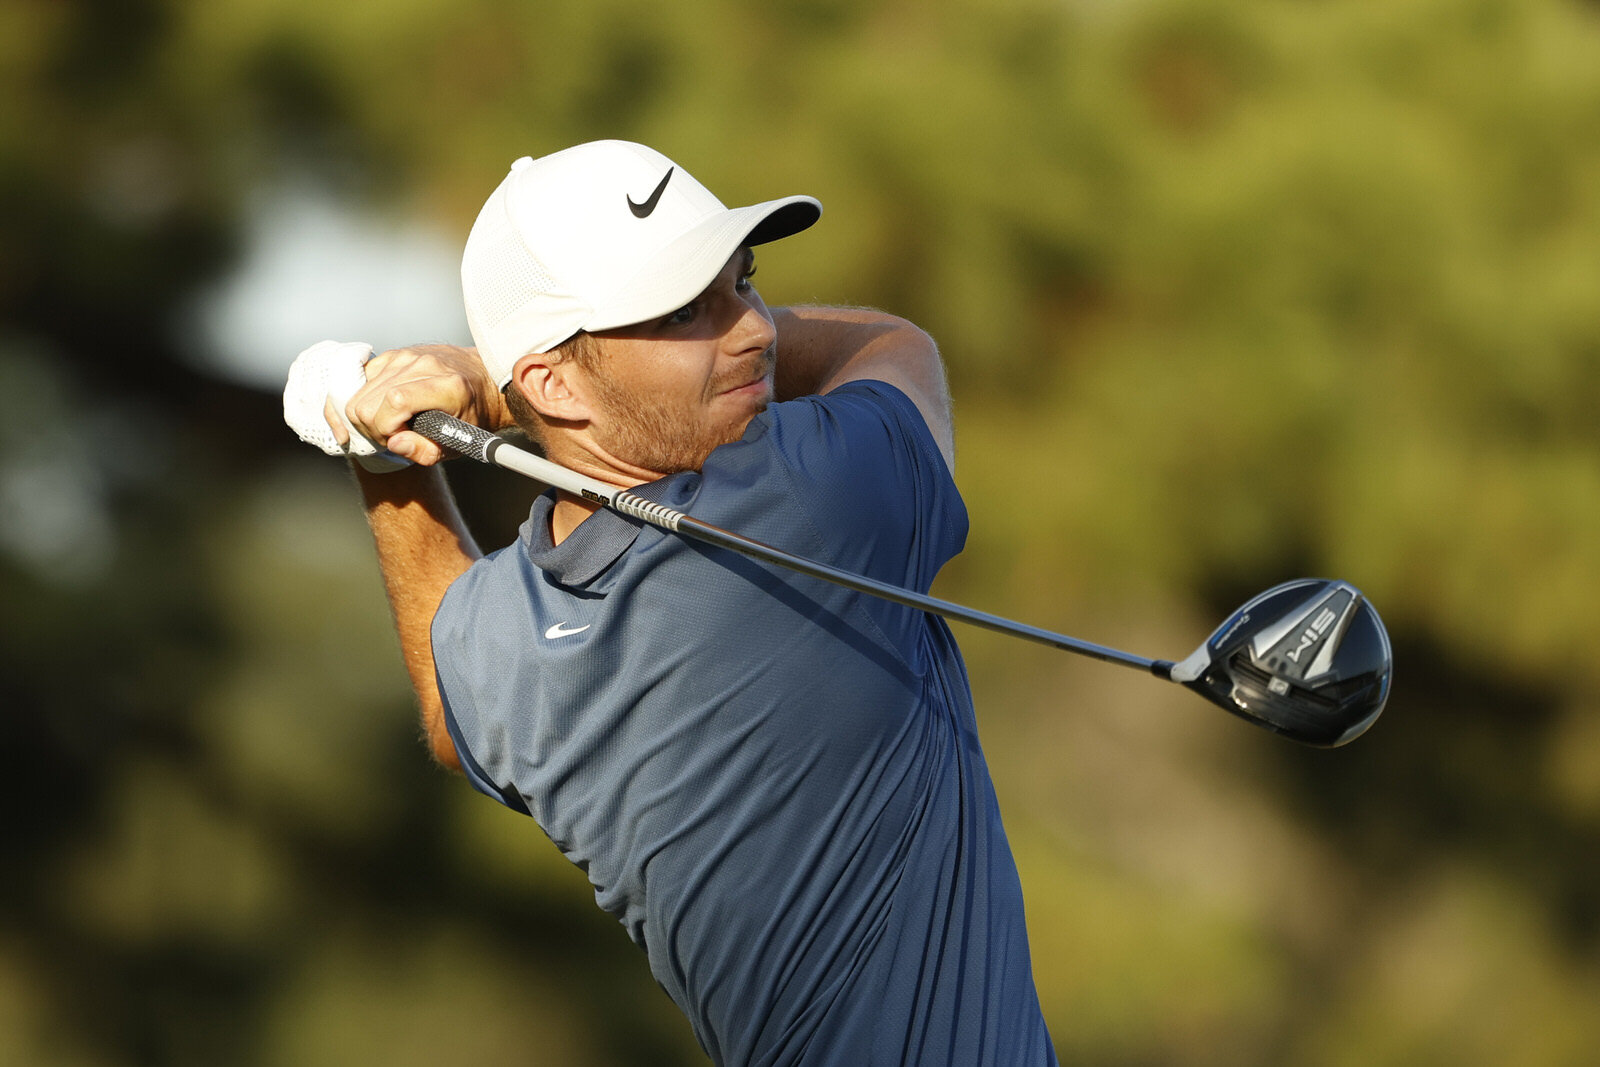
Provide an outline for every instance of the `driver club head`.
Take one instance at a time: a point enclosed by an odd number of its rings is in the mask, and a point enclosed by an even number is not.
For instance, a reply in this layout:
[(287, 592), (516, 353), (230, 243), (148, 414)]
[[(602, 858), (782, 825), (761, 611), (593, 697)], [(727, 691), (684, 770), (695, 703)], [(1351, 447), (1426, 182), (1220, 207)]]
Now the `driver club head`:
[(1371, 603), (1354, 587), (1342, 581), (1301, 579), (1283, 583), (1255, 597), (1236, 611), (1190, 657), (1172, 667), (1170, 677), (1232, 713), (1293, 740), (1319, 747), (1335, 747), (1349, 742), (1367, 730), (1381, 713), (1389, 692), (1393, 659), (1385, 627)]

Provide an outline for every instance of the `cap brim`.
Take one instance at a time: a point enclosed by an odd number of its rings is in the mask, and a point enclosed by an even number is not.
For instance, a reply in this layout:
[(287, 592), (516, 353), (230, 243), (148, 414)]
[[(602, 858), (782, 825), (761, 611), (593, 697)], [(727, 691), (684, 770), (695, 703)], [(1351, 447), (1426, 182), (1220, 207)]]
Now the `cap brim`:
[(714, 281), (729, 259), (741, 247), (771, 242), (807, 229), (821, 217), (821, 202), (807, 196), (793, 196), (735, 209), (706, 220), (670, 243), (635, 275), (618, 286), (615, 298), (596, 308), (582, 329), (596, 331), (630, 326), (665, 316), (690, 303)]

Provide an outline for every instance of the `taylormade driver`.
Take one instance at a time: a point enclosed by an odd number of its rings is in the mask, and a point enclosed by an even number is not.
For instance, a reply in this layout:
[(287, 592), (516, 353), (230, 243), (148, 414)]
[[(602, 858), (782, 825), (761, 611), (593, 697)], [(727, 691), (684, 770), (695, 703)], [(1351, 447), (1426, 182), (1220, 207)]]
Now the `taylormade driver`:
[(1355, 587), (1340, 581), (1302, 579), (1279, 585), (1246, 603), (1191, 655), (1179, 663), (1151, 659), (1037, 628), (831, 567), (733, 533), (576, 472), (513, 445), (498, 436), (437, 410), (416, 415), (410, 428), (446, 448), (483, 462), (495, 464), (659, 527), (886, 600), (1089, 657), (1140, 669), (1189, 688), (1245, 720), (1310, 746), (1333, 747), (1347, 743), (1366, 731), (1382, 712), (1389, 691), (1393, 657), (1386, 631), (1375, 609)]
[(1387, 633), (1376, 611), (1356, 588), (1342, 581), (1303, 579), (1279, 585), (1246, 603), (1187, 659), (1169, 667), (1168, 677), (1243, 718), (1300, 741), (1318, 746), (1338, 746), (1362, 734), (1377, 718), (1386, 702), (1392, 669), (1392, 655)]

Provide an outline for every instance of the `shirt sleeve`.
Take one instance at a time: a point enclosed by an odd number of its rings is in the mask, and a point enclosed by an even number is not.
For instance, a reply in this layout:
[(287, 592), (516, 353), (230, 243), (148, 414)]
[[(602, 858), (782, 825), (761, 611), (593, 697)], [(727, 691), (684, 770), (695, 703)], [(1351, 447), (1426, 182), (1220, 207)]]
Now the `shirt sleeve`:
[(516, 586), (509, 554), (497, 551), (477, 561), (449, 586), (431, 624), (431, 638), (444, 722), (464, 776), (475, 789), (523, 815), (531, 814), (522, 797), (510, 785), (498, 781), (479, 759), (504, 761), (503, 745), (494, 744), (498, 734), (484, 730), (477, 711), (486, 696), (492, 705), (502, 688), (516, 684), (526, 664), (508, 659), (502, 671), (484, 671), (480, 647), (494, 640), (501, 629), (499, 622), (510, 608), (505, 599), (505, 590)]
[(775, 429), (780, 447), (792, 460), (783, 470), (821, 528), (835, 532), (828, 550), (843, 566), (926, 593), (940, 569), (964, 547), (968, 524), (966, 509), (942, 455), (919, 410), (902, 391), (884, 382), (852, 382), (825, 396), (810, 399), (777, 421)]
[[(736, 532), (765, 531), (773, 544), (843, 569), (925, 593), (945, 563), (963, 549), (968, 527), (967, 512), (944, 459), (918, 408), (902, 391), (884, 382), (857, 380), (827, 394), (771, 405), (740, 443), (717, 450), (704, 468), (705, 483), (719, 488), (701, 500), (726, 512), (719, 516)], [(881, 625), (904, 634), (919, 613), (870, 598)]]

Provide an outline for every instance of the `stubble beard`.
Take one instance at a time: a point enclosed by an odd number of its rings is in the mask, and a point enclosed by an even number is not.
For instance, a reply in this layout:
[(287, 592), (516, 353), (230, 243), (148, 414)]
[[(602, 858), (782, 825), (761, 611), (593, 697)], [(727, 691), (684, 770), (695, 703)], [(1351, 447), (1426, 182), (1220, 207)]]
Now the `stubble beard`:
[[(635, 466), (664, 474), (700, 469), (715, 448), (740, 439), (753, 415), (719, 426), (706, 426), (695, 411), (674, 410), (688, 405), (669, 406), (654, 402), (624, 388), (598, 365), (589, 371), (597, 402), (605, 411), (611, 428), (603, 443), (611, 454)], [(770, 378), (773, 357), (769, 352), (757, 361), (712, 378), (704, 400), (708, 400), (726, 390), (747, 383), (760, 369)], [(763, 401), (758, 411), (765, 408), (767, 401)]]

